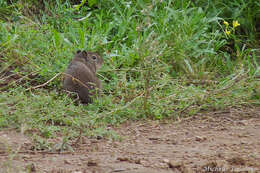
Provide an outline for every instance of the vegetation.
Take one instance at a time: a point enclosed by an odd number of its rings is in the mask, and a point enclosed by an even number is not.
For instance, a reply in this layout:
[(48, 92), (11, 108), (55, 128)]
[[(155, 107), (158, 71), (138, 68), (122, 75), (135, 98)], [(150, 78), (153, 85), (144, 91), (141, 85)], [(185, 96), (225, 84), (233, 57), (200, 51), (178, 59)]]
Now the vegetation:
[[(0, 0), (0, 88), (0, 129), (14, 128), (28, 135), (32, 135), (36, 142), (35, 149), (44, 149), (54, 147), (51, 143), (47, 145), (45, 139), (54, 138), (63, 135), (63, 142), (81, 135), (94, 136), (117, 136), (106, 127), (110, 125), (117, 125), (127, 120), (143, 120), (150, 119), (159, 120), (178, 119), (193, 115), (199, 111), (206, 111), (218, 109), (224, 109), (231, 106), (239, 106), (260, 105), (260, 90), (259, 46), (260, 30), (260, 3), (252, 0), (211, 1), (169, 0), (161, 1), (157, 0), (147, 1), (143, 0), (133, 1), (128, 0), (82, 1), (30, 1), (24, 0), (10, 1)], [(105, 64), (99, 72), (99, 77), (103, 83), (103, 96), (87, 106), (76, 103), (61, 89), (62, 73), (66, 68), (73, 55), (79, 49), (101, 52), (105, 60)]]

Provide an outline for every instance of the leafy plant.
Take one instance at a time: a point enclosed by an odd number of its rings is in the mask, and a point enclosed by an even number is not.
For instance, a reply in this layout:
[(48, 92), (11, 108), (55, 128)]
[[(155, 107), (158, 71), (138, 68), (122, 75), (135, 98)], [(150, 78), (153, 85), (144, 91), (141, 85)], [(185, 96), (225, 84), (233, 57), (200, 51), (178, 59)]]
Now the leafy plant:
[[(155, 119), (159, 120), (176, 119), (193, 115), (202, 110), (221, 109), (231, 106), (259, 105), (258, 97), (259, 75), (259, 59), (258, 26), (255, 20), (259, 18), (259, 3), (255, 1), (232, 0), (227, 2), (221, 1), (206, 1), (202, 0), (194, 1), (146, 1), (142, 0), (134, 1), (125, 0), (119, 1), (73, 1), (74, 7), (70, 1), (38, 1), (44, 6), (43, 10), (30, 11), (33, 15), (29, 15), (25, 10), (35, 5), (34, 1), (15, 1), (11, 4), (0, 1), (1, 8), (7, 9), (12, 4), (18, 20), (4, 20), (0, 22), (0, 63), (0, 128), (12, 127), (28, 135), (35, 134), (35, 150), (49, 150), (56, 147), (46, 139), (54, 139), (62, 135), (62, 142), (57, 143), (56, 150), (71, 150), (71, 140), (83, 136), (91, 136), (96, 138), (107, 137), (118, 139), (114, 132), (108, 129), (108, 125), (117, 125), (128, 120)], [(89, 105), (76, 104), (62, 89), (62, 74), (78, 49), (98, 52), (105, 58), (105, 63), (98, 73), (98, 77), (102, 80), (103, 88), (102, 96)], [(243, 18), (249, 18), (247, 25)]]

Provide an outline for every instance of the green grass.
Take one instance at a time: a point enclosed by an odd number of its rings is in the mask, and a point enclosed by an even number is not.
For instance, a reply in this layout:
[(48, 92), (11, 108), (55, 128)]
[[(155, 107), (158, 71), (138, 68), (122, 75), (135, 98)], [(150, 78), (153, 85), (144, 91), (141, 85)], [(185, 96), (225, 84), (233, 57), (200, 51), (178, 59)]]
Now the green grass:
[[(76, 9), (68, 1), (51, 3), (17, 1), (10, 4), (0, 1), (0, 7), (7, 10), (0, 14), (0, 63), (0, 83), (5, 82), (4, 72), (9, 71), (16, 76), (15, 80), (1, 88), (0, 101), (0, 128), (14, 128), (32, 137), (35, 141), (35, 149), (50, 149), (54, 145), (46, 143), (46, 139), (53, 138), (62, 135), (65, 142), (81, 135), (92, 136), (100, 136), (118, 138), (115, 133), (107, 129), (108, 125), (117, 125), (128, 120), (140, 120), (153, 119), (158, 120), (177, 119), (193, 115), (200, 111), (205, 111), (252, 105), (259, 105), (259, 78), (260, 74), (259, 61), (259, 27), (256, 22), (260, 18), (259, 3), (252, 1), (231, 1), (227, 4), (219, 1), (209, 4), (201, 0), (194, 3), (188, 0), (184, 1), (111, 1), (92, 1), (92, 7), (83, 5)], [(62, 89), (61, 83), (62, 79), (61, 75), (57, 75), (65, 70), (74, 53), (79, 49), (97, 51), (104, 57), (105, 63), (98, 75), (102, 81), (104, 90), (103, 95), (92, 104), (87, 106), (74, 104)], [(230, 36), (225, 33), (224, 20), (229, 22), (232, 29), (232, 21), (237, 20), (242, 25), (234, 29)], [(31, 88), (48, 81), (56, 75), (46, 86), (35, 89)], [(239, 7), (244, 7), (233, 16), (230, 16), (230, 11)], [(40, 11), (35, 8), (37, 3), (44, 6), (44, 11)]]

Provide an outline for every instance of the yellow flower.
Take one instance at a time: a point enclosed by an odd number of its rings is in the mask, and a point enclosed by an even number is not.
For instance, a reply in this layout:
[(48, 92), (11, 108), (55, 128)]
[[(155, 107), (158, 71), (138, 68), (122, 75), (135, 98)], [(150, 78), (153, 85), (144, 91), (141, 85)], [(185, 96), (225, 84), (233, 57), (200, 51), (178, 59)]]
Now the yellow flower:
[(231, 31), (229, 31), (226, 29), (225, 28), (225, 33), (228, 35), (232, 34), (231, 33)]
[(235, 21), (233, 21), (233, 28), (236, 28), (237, 26), (241, 26), (240, 25), (237, 20)]
[(230, 24), (226, 21), (224, 21), (224, 23), (226, 26), (226, 27)]

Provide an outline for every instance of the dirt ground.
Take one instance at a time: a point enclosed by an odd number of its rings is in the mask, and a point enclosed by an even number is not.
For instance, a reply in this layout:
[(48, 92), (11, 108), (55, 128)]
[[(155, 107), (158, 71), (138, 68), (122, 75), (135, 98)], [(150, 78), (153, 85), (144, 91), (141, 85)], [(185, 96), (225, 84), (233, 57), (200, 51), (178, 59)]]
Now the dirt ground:
[(225, 111), (219, 111), (207, 113), (201, 113), (197, 115), (179, 122), (172, 122), (164, 123), (155, 121), (141, 122), (129, 122), (122, 125), (121, 127), (114, 129), (118, 134), (122, 136), (123, 140), (119, 141), (100, 139), (94, 139), (82, 138), (78, 146), (74, 148), (75, 153), (62, 153), (34, 152), (27, 149), (30, 144), (30, 140), (26, 137), (13, 131), (0, 131), (0, 173), (11, 172), (41, 172), (64, 173), (166, 173), (174, 172), (178, 173), (209, 172), (251, 172), (255, 173), (260, 172), (260, 107), (257, 108), (232, 108)]

